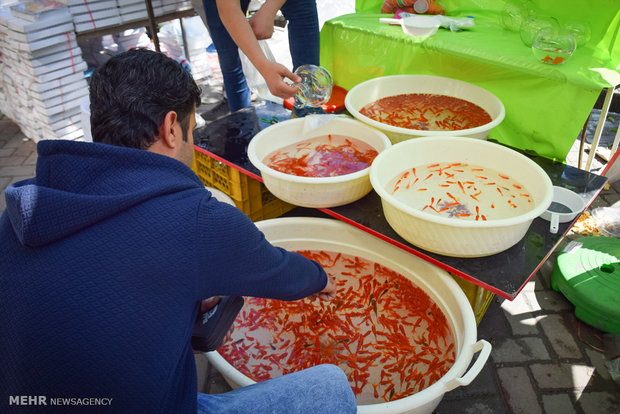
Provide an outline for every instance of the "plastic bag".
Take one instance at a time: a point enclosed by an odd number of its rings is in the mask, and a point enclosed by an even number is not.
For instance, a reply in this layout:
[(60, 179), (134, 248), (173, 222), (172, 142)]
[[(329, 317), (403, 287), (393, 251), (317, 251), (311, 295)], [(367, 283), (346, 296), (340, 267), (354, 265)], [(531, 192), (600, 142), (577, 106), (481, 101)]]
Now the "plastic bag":
[(302, 136), (305, 136), (314, 130), (324, 126), (326, 124), (337, 118), (352, 119), (354, 118), (344, 114), (310, 114), (304, 117), (305, 122), (304, 123), (302, 132)]
[[(474, 27), (474, 17), (449, 17), (441, 15), (436, 15), (431, 17), (435, 19), (440, 22), (440, 27), (444, 28), (449, 29), (453, 32), (457, 32), (462, 30), (465, 28), (469, 28)], [(414, 16), (415, 14), (404, 12), (397, 12), (394, 17), (400, 18), (404, 18), (410, 16)]]
[[(288, 38), (288, 32), (287, 28), (282, 28), (275, 26), (273, 34), (271, 38), (264, 40), (260, 40), (259, 44), (265, 55), (269, 60), (279, 63), (292, 70), (292, 60), (289, 47)], [(256, 94), (263, 99), (277, 104), (282, 106), (283, 100), (271, 94), (262, 76), (254, 67), (247, 57), (246, 58), (240, 50), (240, 54), (244, 72), (248, 81), (248, 86), (255, 91)]]
[[(240, 57), (247, 84), (250, 89), (255, 91), (255, 92), (260, 98), (279, 104), (283, 104), (283, 99), (272, 95), (263, 77), (243, 52), (239, 50)], [(258, 43), (267, 59), (271, 61), (276, 61), (267, 40), (259, 40)]]

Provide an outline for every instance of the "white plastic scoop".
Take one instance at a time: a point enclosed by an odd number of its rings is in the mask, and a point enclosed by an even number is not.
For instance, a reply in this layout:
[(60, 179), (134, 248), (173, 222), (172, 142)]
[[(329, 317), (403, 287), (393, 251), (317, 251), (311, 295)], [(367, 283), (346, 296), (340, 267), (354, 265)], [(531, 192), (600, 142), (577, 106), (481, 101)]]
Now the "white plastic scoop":
[(440, 26), (440, 22), (436, 19), (434, 17), (418, 15), (411, 16), (408, 16), (400, 19), (390, 18), (380, 18), (380, 22), (395, 25), (401, 25), (403, 32), (411, 36), (420, 37), (427, 37), (435, 34)]
[(585, 207), (585, 203), (582, 197), (570, 190), (559, 186), (553, 186), (553, 197), (551, 205), (548, 208), (540, 217), (546, 220), (550, 221), (550, 232), (556, 235), (560, 223), (564, 223), (573, 220), (576, 216), (582, 212)]

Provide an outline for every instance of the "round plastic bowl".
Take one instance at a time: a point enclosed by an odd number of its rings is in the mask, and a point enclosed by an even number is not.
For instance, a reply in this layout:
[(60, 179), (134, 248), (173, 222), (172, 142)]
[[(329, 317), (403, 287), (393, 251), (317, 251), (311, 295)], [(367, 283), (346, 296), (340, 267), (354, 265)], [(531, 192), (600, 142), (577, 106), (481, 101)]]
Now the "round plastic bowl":
[(436, 33), (440, 25), (439, 21), (433, 17), (429, 16), (413, 15), (415, 16), (409, 16), (402, 19), (402, 26), (403, 32), (409, 35), (417, 37), (427, 37), (432, 35)]
[[(390, 139), (394, 143), (416, 137), (427, 136), (462, 136), (483, 139), (487, 138), (491, 129), (498, 125), (505, 118), (505, 109), (501, 100), (487, 90), (467, 82), (449, 78), (424, 75), (395, 75), (371, 79), (354, 86), (345, 97), (345, 107), (355, 118), (384, 132)], [(474, 128), (452, 131), (427, 131), (396, 127), (373, 120), (363, 115), (359, 111), (366, 105), (385, 97), (412, 93), (424, 93), (445, 95), (466, 100), (483, 108), (491, 116), (492, 121), (484, 125)]]
[[(382, 153), (375, 159), (371, 167), (370, 178), (373, 188), (381, 197), (384, 215), (390, 226), (402, 237), (414, 245), (431, 252), (454, 257), (480, 257), (499, 253), (513, 246), (523, 238), (533, 220), (544, 212), (552, 202), (553, 188), (551, 180), (542, 168), (525, 156), (504, 146), (483, 140), (461, 137), (425, 137), (398, 143)], [(461, 220), (433, 215), (412, 207), (398, 200), (386, 190), (387, 183), (394, 177), (407, 169), (428, 164), (430, 162), (436, 163), (449, 162), (461, 162), (488, 168), (506, 174), (522, 184), (533, 198), (534, 205), (532, 209), (522, 215), (501, 219), (482, 221)]]
[[(460, 287), (445, 271), (354, 227), (336, 220), (317, 218), (303, 218), (293, 217), (261, 221), (256, 224), (270, 242), (277, 246), (290, 250), (300, 250), (317, 249), (355, 255), (380, 264), (400, 273), (426, 292), (444, 312), (454, 336), (456, 351), (456, 358), (454, 364), (445, 375), (432, 385), (416, 393), (402, 399), (384, 403), (358, 406), (359, 414), (383, 413), (387, 414), (400, 413), (431, 413), (441, 400), (445, 393), (459, 386), (466, 386), (476, 377), (487, 361), (492, 346), (484, 340), (477, 341), (477, 328), (472, 308)], [(209, 361), (224, 377), (233, 389), (253, 384), (253, 380), (241, 373), (224, 359), (220, 354), (215, 351), (206, 354)], [(480, 352), (475, 362), (468, 368), (476, 352)]]
[(331, 177), (304, 177), (284, 173), (274, 170), (263, 163), (264, 158), (272, 152), (294, 143), (312, 138), (329, 134), (337, 134), (358, 139), (369, 144), (379, 153), (392, 145), (389, 139), (383, 133), (360, 122), (343, 116), (316, 115), (284, 121), (265, 128), (252, 138), (248, 146), (248, 156), (250, 161), (261, 173), (262, 178), (268, 190), (281, 200), (303, 207), (318, 208), (325, 208), (338, 206), (350, 203), (361, 198), (372, 190), (368, 175), (370, 167), (350, 174)]

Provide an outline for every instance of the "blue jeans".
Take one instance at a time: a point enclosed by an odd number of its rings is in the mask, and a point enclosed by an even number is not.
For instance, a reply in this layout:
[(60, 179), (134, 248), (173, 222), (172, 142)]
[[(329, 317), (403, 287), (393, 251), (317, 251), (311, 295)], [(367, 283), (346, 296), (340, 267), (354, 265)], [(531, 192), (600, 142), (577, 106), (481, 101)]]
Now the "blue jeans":
[(356, 413), (357, 409), (354, 395), (343, 371), (335, 365), (325, 364), (286, 375), (221, 394), (198, 394), (198, 414), (244, 414), (251, 413), (255, 414), (278, 413), (311, 414), (343, 414)]
[[(209, 32), (217, 51), (224, 82), (224, 86), (230, 112), (250, 106), (251, 102), (251, 94), (245, 79), (237, 46), (222, 23), (218, 13), (215, 0), (202, 0)], [(289, 49), (292, 56), (293, 70), (304, 64), (310, 64), (319, 65), (319, 50), (320, 46), (318, 16), (315, 0), (287, 0), (280, 10), (288, 22)], [(249, 0), (240, 0), (241, 9), (246, 14), (249, 4)]]

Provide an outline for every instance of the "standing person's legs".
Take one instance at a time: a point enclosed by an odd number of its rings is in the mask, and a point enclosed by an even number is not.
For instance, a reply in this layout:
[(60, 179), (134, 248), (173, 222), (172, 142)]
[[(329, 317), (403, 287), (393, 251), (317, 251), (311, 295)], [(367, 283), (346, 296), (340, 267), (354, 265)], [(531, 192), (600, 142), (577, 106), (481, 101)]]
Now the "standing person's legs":
[[(230, 36), (226, 28), (220, 19), (215, 0), (203, 0), (203, 5), (206, 17), (207, 24), (211, 38), (217, 51), (230, 113), (251, 105), (251, 94), (244, 75), (237, 45)], [(242, 12), (246, 13), (249, 5), (249, 0), (240, 0)]]
[(281, 7), (281, 12), (288, 21), (289, 45), (294, 71), (299, 65), (308, 64), (319, 65), (320, 56), (320, 36), (319, 29), (318, 14), (315, 0), (287, 0), (285, 4)]
[(355, 413), (357, 409), (354, 395), (343, 371), (335, 365), (324, 364), (255, 384), (222, 394), (198, 394), (198, 414), (217, 413), (242, 414), (251, 413), (261, 414), (268, 413), (323, 414), (344, 414)]

